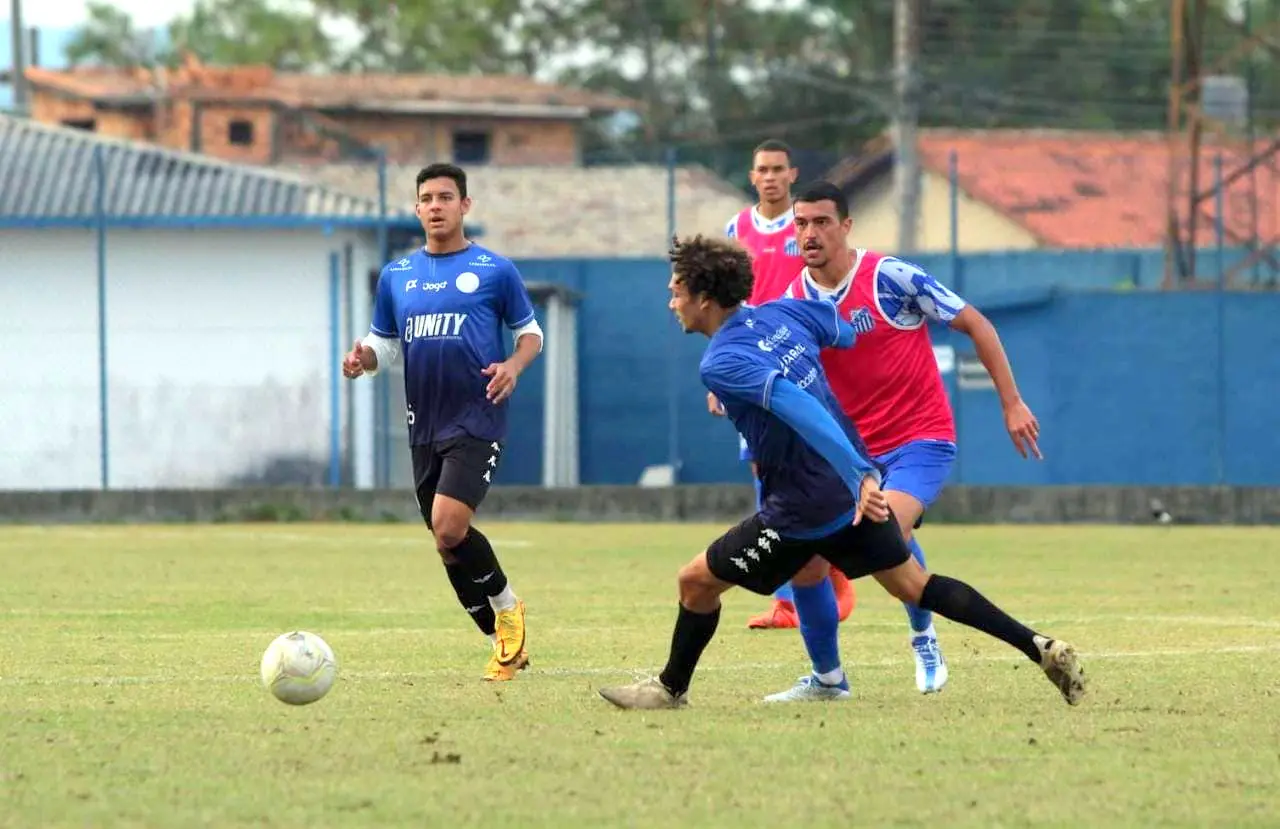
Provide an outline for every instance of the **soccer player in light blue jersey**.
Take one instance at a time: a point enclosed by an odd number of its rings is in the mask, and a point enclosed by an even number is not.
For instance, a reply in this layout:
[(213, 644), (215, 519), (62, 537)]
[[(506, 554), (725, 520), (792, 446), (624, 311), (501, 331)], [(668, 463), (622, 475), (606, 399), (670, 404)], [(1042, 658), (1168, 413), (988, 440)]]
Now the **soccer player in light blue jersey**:
[[(716, 397), (748, 446), (760, 472), (760, 510), (727, 532), (680, 570), (678, 581), (680, 601), (667, 664), (657, 677), (598, 691), (610, 703), (625, 709), (677, 708), (685, 704), (696, 665), (718, 627), (722, 594), (736, 585), (765, 596), (802, 571), (838, 566), (851, 580), (871, 574), (892, 596), (994, 636), (1021, 651), (1040, 667), (1070, 705), (1078, 703), (1085, 693), (1085, 674), (1072, 645), (1041, 635), (1013, 619), (964, 582), (926, 571), (911, 554), (880, 486), (883, 470), (871, 461), (851, 421), (843, 414), (826, 378), (819, 355), (823, 348), (848, 348), (855, 342), (855, 330), (828, 300), (781, 300), (754, 307), (744, 304), (752, 288), (750, 256), (731, 242), (697, 237), (676, 242), (671, 251), (670, 307), (686, 332), (697, 332), (711, 338), (700, 364), (702, 382)], [(812, 653), (815, 679), (828, 687), (849, 688), (834, 642), (827, 653)]]
[[(416, 211), (428, 239), (424, 248), (385, 266), (378, 280), (370, 333), (347, 354), (342, 369), (348, 378), (371, 375), (403, 355), (408, 428), (417, 502), (461, 605), (494, 644), (483, 678), (490, 681), (508, 681), (528, 665), (524, 603), (515, 596), (487, 537), (471, 524), (501, 459), (507, 428), (507, 403), (520, 375), (542, 350), (543, 335), (521, 276), (511, 261), (465, 238), (462, 222), (470, 207), (465, 171), (451, 164), (432, 164), (417, 174)], [(514, 353), (506, 355), (503, 328), (513, 331)]]

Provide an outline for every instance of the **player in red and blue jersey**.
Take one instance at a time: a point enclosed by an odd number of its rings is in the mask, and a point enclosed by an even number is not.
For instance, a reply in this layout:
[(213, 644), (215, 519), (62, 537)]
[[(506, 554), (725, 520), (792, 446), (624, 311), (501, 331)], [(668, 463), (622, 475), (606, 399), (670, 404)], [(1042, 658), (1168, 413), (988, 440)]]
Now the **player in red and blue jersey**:
[[(783, 294), (796, 299), (820, 299), (836, 303), (842, 316), (860, 332), (853, 349), (824, 351), (822, 362), (842, 411), (854, 421), (873, 458), (886, 469), (884, 489), (914, 557), (924, 566), (925, 556), (913, 532), (944, 486), (956, 454), (954, 419), (926, 325), (930, 320), (971, 336), (978, 356), (993, 379), (1004, 408), (1006, 425), (1019, 453), (1038, 457), (1039, 423), (1019, 395), (1010, 365), (994, 327), (980, 312), (915, 265), (866, 250), (850, 250), (846, 239), (852, 225), (845, 196), (836, 186), (822, 181), (807, 189), (794, 203), (797, 234), (806, 266)], [(917, 685), (922, 694), (940, 691), (949, 676), (929, 610), (907, 604)], [(806, 676), (795, 687), (767, 698), (776, 702), (840, 695), (840, 688), (827, 689)], [(807, 606), (798, 607), (805, 640), (837, 637), (835, 626), (806, 622)]]
[[(797, 177), (790, 147), (778, 139), (767, 139), (754, 148), (749, 178), (758, 195), (758, 202), (735, 215), (726, 225), (725, 236), (736, 241), (751, 255), (753, 282), (748, 304), (757, 305), (780, 298), (805, 265), (795, 238), (791, 189)], [(778, 589), (770, 609), (748, 619), (748, 628), (795, 628), (798, 624), (791, 584), (784, 584)], [(838, 618), (842, 621), (848, 618), (856, 604), (853, 584), (835, 568), (831, 577), (838, 605)], [(723, 415), (723, 411), (713, 393), (708, 393), (708, 407), (712, 414)], [(752, 462), (745, 440), (740, 437), (740, 459)], [(752, 461), (753, 481), (759, 493), (759, 483)]]
[[(766, 596), (791, 579), (798, 585), (824, 576), (828, 561), (853, 578), (871, 575), (894, 597), (984, 632), (1015, 647), (1039, 666), (1069, 704), (1077, 704), (1086, 692), (1084, 672), (1071, 645), (1041, 635), (1013, 619), (964, 582), (928, 572), (911, 556), (880, 483), (885, 472), (871, 459), (827, 381), (820, 357), (821, 350), (856, 347), (855, 325), (845, 320), (833, 303), (823, 300), (782, 300), (755, 306), (745, 305), (752, 278), (749, 254), (731, 242), (697, 237), (673, 245), (669, 305), (684, 330), (711, 338), (699, 366), (703, 384), (722, 402), (727, 416), (746, 440), (759, 470), (762, 493), (759, 511), (732, 528), (684, 566), (678, 576), (679, 605), (666, 666), (657, 677), (598, 691), (606, 700), (623, 709), (664, 709), (684, 706), (697, 663), (718, 628), (722, 594), (736, 585)], [(849, 696), (849, 684), (840, 664), (837, 641), (832, 638), (821, 652), (813, 653), (814, 679)], [(838, 627), (832, 600), (828, 622), (833, 631)]]
[[(522, 278), (511, 261), (465, 238), (463, 220), (470, 206), (465, 172), (452, 164), (431, 164), (418, 173), (416, 211), (427, 237), (426, 246), (384, 267), (377, 284), (370, 334), (355, 344), (342, 366), (347, 378), (371, 375), (403, 355), (408, 428), (416, 496), (421, 515), (431, 532), (459, 602), (494, 646), (483, 679), (507, 682), (529, 664), (525, 631), (525, 605), (513, 592), (487, 537), (471, 523), (487, 493), (500, 460), (506, 435), (508, 400), (522, 371), (541, 353), (543, 336)], [(507, 356), (503, 328), (511, 330), (515, 351)]]

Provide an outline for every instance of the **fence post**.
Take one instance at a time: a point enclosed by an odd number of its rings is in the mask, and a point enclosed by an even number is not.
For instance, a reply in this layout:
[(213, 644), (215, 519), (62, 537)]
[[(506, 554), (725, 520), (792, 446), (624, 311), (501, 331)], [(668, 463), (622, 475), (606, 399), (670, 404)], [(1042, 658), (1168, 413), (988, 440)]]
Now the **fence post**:
[(329, 303), (331, 379), (331, 397), (330, 402), (331, 414), (330, 432), (329, 487), (338, 488), (341, 484), (341, 438), (342, 420), (341, 397), (341, 370), (340, 366), (343, 356), (340, 323), (341, 299), (340, 295), (341, 287), (340, 260), (338, 251), (330, 251)]
[[(375, 380), (379, 403), (374, 407), (377, 414), (375, 433), (376, 478), (384, 489), (391, 486), (390, 405), (390, 373), (382, 370)], [(385, 266), (390, 257), (389, 248), (387, 175), (387, 158), (385, 149), (376, 147), (377, 159), (379, 217), (378, 231), (379, 267)]]
[[(960, 256), (958, 236), (959, 225), (958, 204), (958, 152), (953, 148), (949, 153), (948, 165), (950, 238), (949, 240), (950, 276), (952, 286), (957, 294), (964, 296), (964, 282), (963, 268)], [(954, 375), (952, 384), (955, 389), (955, 399), (953, 407), (956, 435), (956, 454), (954, 466), (955, 483), (960, 484), (963, 480), (961, 469), (962, 465), (961, 436), (960, 425), (962, 417), (962, 394), (958, 380), (958, 357), (953, 368)]]
[(107, 271), (106, 170), (103, 146), (95, 146), (94, 151), (94, 167), (96, 183), (94, 205), (94, 224), (96, 235), (98, 322), (98, 339), (100, 430), (100, 488), (108, 490), (110, 479), (109, 442), (108, 334), (107, 323)]
[[(673, 336), (669, 338), (668, 355), (668, 416), (669, 420), (668, 441), (668, 462), (671, 468), (672, 484), (678, 482), (679, 474), (679, 351), (680, 341), (678, 337)], [(666, 149), (667, 185), (667, 231), (666, 238), (668, 245), (676, 233), (676, 191), (677, 149), (673, 146)]]
[(1227, 431), (1226, 427), (1227, 405), (1226, 367), (1228, 362), (1226, 352), (1224, 226), (1223, 158), (1220, 151), (1215, 158), (1215, 224), (1218, 276), (1216, 283), (1216, 317), (1217, 355), (1216, 458), (1216, 482), (1220, 485), (1226, 484)]

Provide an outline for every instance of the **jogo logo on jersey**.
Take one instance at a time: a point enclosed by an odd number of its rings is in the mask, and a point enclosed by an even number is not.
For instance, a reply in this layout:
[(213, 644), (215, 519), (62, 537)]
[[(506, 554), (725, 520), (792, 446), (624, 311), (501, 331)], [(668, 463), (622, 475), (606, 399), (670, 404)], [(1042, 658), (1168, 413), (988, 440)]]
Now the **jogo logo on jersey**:
[(455, 338), (459, 336), (464, 322), (468, 315), (464, 313), (434, 313), (411, 316), (407, 319), (403, 329), (405, 342), (411, 342), (415, 339), (439, 337)]

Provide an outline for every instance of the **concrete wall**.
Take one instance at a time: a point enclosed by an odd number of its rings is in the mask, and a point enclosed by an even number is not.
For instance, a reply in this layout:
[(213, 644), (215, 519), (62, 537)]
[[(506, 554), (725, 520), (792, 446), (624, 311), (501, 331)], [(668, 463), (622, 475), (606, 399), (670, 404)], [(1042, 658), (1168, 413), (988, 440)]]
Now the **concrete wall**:
[[(297, 462), (318, 470), (328, 464), (331, 416), (330, 384), (334, 369), (330, 339), (330, 252), (351, 248), (355, 331), (367, 330), (367, 270), (377, 265), (375, 239), (352, 232), (219, 230), (118, 230), (108, 233), (107, 339), (109, 416), (110, 484), (121, 487), (221, 486), (240, 478), (259, 479), (275, 464)], [(97, 487), (100, 479), (97, 251), (94, 233), (84, 230), (0, 231), (0, 351), (10, 355), (0, 383), (0, 489), (51, 489)], [(345, 388), (341, 400), (345, 424), (357, 393), (369, 398), (355, 409), (371, 409), (371, 391)], [(339, 344), (349, 349), (352, 334), (343, 329)], [(371, 433), (363, 454), (372, 456)]]
[[(988, 205), (961, 192), (957, 201), (959, 251), (966, 253), (1033, 249), (1039, 246), (1038, 240), (1024, 227)], [(852, 245), (880, 250), (895, 250), (898, 246), (898, 211), (893, 192), (892, 175), (882, 175), (858, 191), (851, 206), (854, 221), (850, 236)], [(917, 232), (918, 251), (940, 254), (950, 249), (951, 223), (950, 184), (947, 177), (925, 171), (922, 175)]]
[[(253, 490), (162, 490), (51, 492), (0, 492), (0, 524), (289, 521), (323, 520), (421, 523), (410, 490), (375, 490), (274, 488)], [(955, 487), (948, 489), (926, 518), (929, 523), (1152, 523), (1151, 499), (1159, 498), (1175, 524), (1280, 524), (1280, 491), (1274, 488), (1188, 487)], [(702, 485), (653, 488), (595, 486), (553, 490), (531, 487), (495, 486), (481, 510), (478, 521), (511, 520), (592, 521), (704, 521), (729, 525), (751, 512), (754, 498), (751, 487)]]

